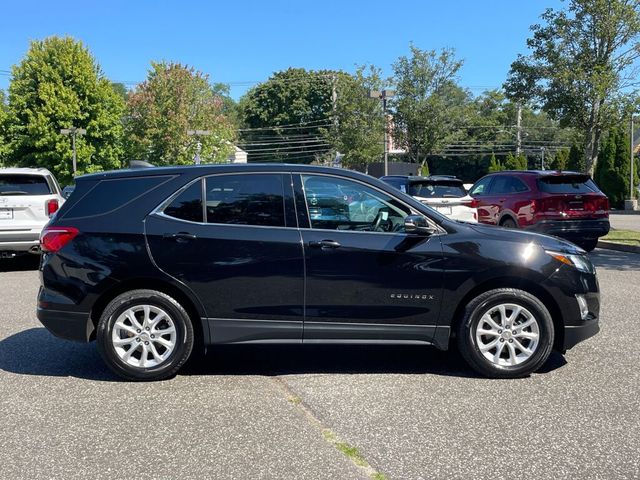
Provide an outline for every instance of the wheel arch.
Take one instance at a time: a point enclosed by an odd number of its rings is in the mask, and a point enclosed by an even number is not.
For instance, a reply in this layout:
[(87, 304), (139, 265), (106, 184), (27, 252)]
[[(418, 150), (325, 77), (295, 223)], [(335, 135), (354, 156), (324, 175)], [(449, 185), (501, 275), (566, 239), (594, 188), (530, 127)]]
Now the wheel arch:
[(453, 339), (458, 326), (462, 319), (465, 308), (474, 298), (490, 290), (501, 288), (513, 288), (524, 291), (538, 298), (545, 306), (549, 311), (552, 318), (555, 332), (553, 347), (556, 350), (563, 350), (564, 340), (564, 320), (561, 309), (556, 301), (551, 294), (543, 287), (528, 278), (509, 276), (504, 276), (487, 280), (477, 285), (465, 294), (458, 304), (452, 318), (449, 343)]
[(498, 222), (498, 225), (501, 226), (504, 222), (506, 219), (510, 219), (514, 221), (517, 227), (518, 225), (519, 227), (519, 221), (518, 223), (517, 217), (514, 212), (508, 211), (506, 211), (502, 213)]
[(100, 317), (109, 303), (119, 295), (128, 291), (140, 289), (145, 289), (156, 290), (172, 297), (185, 309), (191, 320), (195, 336), (195, 341), (204, 345), (208, 337), (208, 332), (203, 325), (201, 312), (203, 308), (199, 305), (199, 301), (179, 287), (170, 282), (155, 278), (136, 278), (119, 282), (115, 285), (101, 294), (94, 304), (91, 310), (90, 317), (94, 327), (90, 340), (94, 340), (95, 338), (97, 327)]

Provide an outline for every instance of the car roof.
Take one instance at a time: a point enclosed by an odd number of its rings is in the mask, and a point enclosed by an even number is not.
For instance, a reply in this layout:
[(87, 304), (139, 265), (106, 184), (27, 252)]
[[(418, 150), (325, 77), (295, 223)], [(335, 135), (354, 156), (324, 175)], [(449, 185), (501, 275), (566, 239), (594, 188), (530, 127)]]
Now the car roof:
[(506, 171), (494, 172), (489, 175), (514, 174), (520, 174), (542, 176), (549, 176), (572, 175), (587, 175), (580, 172), (564, 170), (504, 170)]
[(425, 176), (403, 175), (387, 175), (379, 178), (382, 180), (387, 179), (405, 179), (411, 181), (436, 181), (440, 180), (455, 181), (463, 181), (452, 175), (433, 175)]
[(94, 173), (76, 177), (76, 181), (103, 179), (111, 179), (163, 175), (180, 175), (186, 173), (193, 176), (203, 176), (221, 173), (277, 172), (287, 172), (294, 171), (302, 173), (314, 173), (337, 174), (358, 178), (365, 177), (369, 179), (373, 178), (365, 174), (347, 169), (300, 164), (270, 163), (249, 163), (245, 164), (212, 164), (190, 165), (143, 168), (125, 169)]
[(0, 174), (16, 174), (39, 175), (51, 175), (51, 173), (48, 169), (44, 168), (38, 168), (16, 167), (9, 167), (7, 168), (0, 168)]

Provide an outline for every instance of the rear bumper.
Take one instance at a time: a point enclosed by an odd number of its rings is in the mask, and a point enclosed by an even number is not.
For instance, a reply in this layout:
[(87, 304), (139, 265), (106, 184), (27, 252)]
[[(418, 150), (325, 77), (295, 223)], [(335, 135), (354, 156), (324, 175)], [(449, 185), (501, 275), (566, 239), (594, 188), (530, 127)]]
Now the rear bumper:
[(94, 326), (88, 313), (84, 313), (72, 312), (38, 308), (37, 313), (38, 320), (53, 334), (58, 337), (69, 340), (81, 342), (90, 342), (94, 330)]
[(577, 239), (598, 238), (604, 236), (609, 233), (610, 227), (610, 223), (608, 219), (591, 219), (589, 220), (546, 220), (540, 221), (533, 225), (525, 227), (527, 230), (556, 236), (568, 239)]
[(0, 251), (26, 252), (36, 250), (39, 252), (39, 239), (42, 228), (34, 228), (21, 231), (10, 230), (6, 231), (0, 230)]

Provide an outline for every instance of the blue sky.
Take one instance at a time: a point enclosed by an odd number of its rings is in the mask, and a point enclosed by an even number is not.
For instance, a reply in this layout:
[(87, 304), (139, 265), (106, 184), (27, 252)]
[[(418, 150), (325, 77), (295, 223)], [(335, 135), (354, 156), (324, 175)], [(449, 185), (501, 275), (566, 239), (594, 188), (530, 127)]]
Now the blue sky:
[(143, 80), (151, 60), (170, 60), (189, 64), (209, 74), (212, 81), (231, 83), (233, 97), (237, 98), (248, 88), (247, 83), (265, 80), (272, 72), (292, 66), (313, 69), (340, 69), (353, 72), (356, 64), (373, 63), (389, 74), (396, 58), (407, 53), (410, 42), (423, 49), (455, 48), (464, 65), (460, 73), (460, 83), (476, 93), (502, 84), (511, 63), (518, 53), (525, 53), (529, 27), (547, 7), (560, 8), (561, 0), (496, 0), (350, 1), (346, 0), (298, 1), (277, 0), (265, 1), (118, 1), (67, 0), (63, 1), (5, 1), (0, 11), (0, 89), (6, 89), (10, 77), (2, 73), (18, 62), (28, 49), (29, 41), (52, 35), (70, 35), (83, 41), (97, 59), (105, 74), (114, 81), (135, 82)]

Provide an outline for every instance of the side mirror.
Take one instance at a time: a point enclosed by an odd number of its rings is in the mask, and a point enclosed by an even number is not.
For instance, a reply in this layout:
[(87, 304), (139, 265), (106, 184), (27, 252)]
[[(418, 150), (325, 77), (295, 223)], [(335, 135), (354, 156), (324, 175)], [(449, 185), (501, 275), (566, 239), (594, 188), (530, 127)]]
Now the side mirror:
[(418, 215), (410, 215), (405, 218), (404, 223), (405, 233), (431, 235), (435, 233), (436, 229), (431, 226), (425, 217)]

